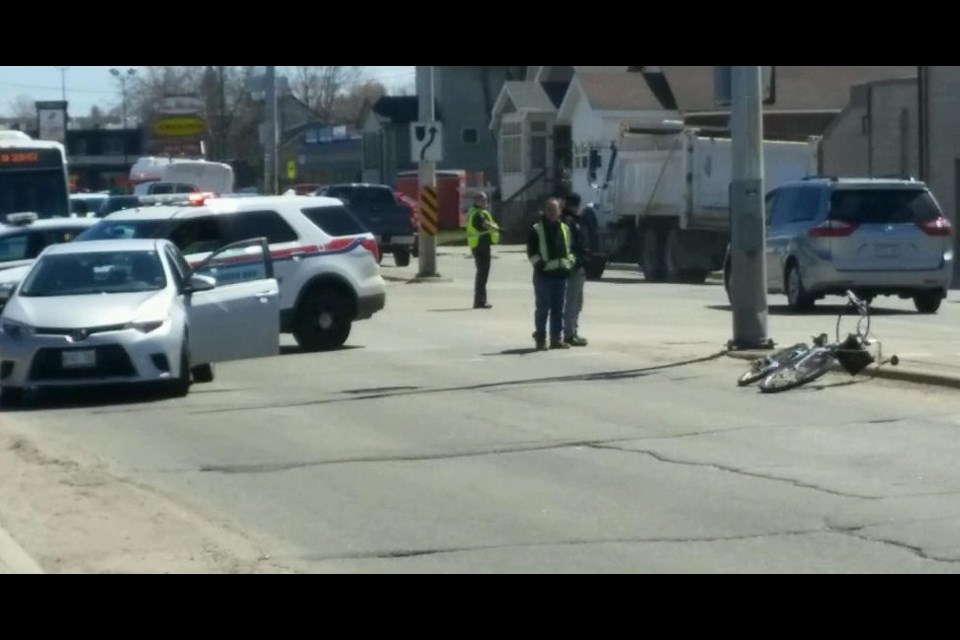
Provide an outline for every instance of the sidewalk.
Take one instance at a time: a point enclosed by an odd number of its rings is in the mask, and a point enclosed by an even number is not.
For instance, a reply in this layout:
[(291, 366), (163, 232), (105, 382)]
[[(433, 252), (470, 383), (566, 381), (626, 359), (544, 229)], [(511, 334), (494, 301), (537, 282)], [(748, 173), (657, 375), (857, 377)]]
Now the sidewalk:
[(41, 574), (45, 572), (42, 569), (17, 543), (1, 526), (0, 528), (0, 575), (9, 574)]

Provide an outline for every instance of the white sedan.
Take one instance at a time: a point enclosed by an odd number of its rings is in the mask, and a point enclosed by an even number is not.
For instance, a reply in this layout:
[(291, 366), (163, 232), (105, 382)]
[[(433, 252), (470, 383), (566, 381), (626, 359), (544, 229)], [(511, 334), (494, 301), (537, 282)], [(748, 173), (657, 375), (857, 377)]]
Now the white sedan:
[(156, 383), (175, 396), (186, 396), (193, 380), (212, 377), (211, 363), (277, 355), (279, 351), (279, 290), (265, 238), (232, 244), (215, 253), (193, 270), (173, 244), (165, 240), (113, 240), (55, 245), (43, 252), (19, 287), (1, 293), (10, 297), (0, 317), (0, 402), (7, 404), (21, 402), (25, 388), (58, 387), (96, 384)]

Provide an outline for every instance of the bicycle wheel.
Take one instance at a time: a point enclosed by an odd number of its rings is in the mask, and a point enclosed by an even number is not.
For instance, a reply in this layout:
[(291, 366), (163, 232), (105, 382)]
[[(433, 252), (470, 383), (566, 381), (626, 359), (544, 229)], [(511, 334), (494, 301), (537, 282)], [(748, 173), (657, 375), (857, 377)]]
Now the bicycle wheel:
[(779, 369), (762, 381), (760, 385), (761, 393), (778, 393), (797, 388), (813, 381), (825, 375), (830, 369), (835, 359), (831, 350), (825, 349), (816, 349), (797, 360)]
[(798, 359), (809, 352), (810, 348), (804, 344), (798, 344), (754, 361), (749, 370), (744, 373), (738, 380), (738, 386), (743, 387), (751, 385), (769, 376), (782, 367)]

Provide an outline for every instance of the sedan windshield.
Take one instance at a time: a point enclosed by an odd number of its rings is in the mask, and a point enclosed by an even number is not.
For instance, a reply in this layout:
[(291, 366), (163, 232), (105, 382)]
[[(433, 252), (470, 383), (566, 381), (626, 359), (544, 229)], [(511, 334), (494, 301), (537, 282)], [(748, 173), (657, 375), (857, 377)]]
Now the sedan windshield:
[(156, 291), (166, 287), (166, 279), (158, 253), (151, 251), (119, 251), (113, 252), (49, 255), (40, 259), (23, 284), (20, 295), (26, 297), (52, 297), (97, 294), (114, 294)]

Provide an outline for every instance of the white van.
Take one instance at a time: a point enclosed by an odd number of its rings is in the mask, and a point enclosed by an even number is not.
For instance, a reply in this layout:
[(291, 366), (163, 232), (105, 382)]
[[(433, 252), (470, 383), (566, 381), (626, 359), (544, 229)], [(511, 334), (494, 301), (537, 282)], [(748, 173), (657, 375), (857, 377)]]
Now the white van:
[(130, 180), (135, 186), (134, 195), (149, 195), (154, 193), (148, 185), (152, 183), (160, 183), (190, 185), (196, 187), (198, 191), (211, 192), (221, 194), (232, 193), (234, 189), (234, 171), (230, 165), (202, 160), (148, 157), (139, 159), (131, 169)]

